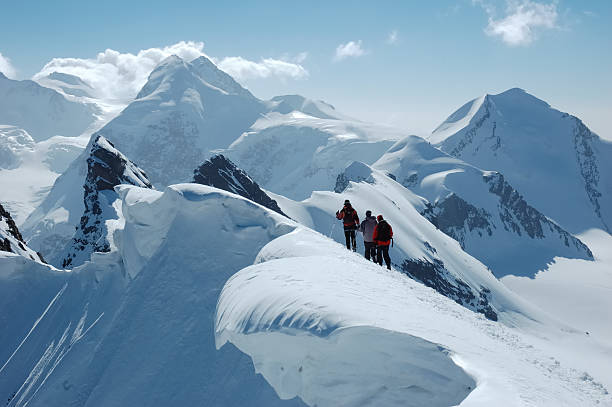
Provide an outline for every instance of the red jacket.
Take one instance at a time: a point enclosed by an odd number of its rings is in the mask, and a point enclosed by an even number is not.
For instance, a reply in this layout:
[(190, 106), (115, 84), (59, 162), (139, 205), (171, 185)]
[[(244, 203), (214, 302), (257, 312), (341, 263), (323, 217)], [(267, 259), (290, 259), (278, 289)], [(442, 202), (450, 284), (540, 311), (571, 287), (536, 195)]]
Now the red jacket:
[(338, 220), (344, 220), (343, 225), (346, 226), (354, 226), (358, 227), (360, 223), (359, 222), (358, 214), (354, 208), (350, 207), (344, 206), (342, 210), (336, 214)]
[[(391, 241), (391, 239), (393, 236), (393, 231), (391, 225), (390, 225), (384, 220), (383, 220), (379, 222), (375, 228), (374, 232), (373, 237), (374, 242), (378, 245), (385, 246), (389, 246)], [(383, 222), (389, 227), (389, 239), (387, 240), (379, 240), (379, 230)]]

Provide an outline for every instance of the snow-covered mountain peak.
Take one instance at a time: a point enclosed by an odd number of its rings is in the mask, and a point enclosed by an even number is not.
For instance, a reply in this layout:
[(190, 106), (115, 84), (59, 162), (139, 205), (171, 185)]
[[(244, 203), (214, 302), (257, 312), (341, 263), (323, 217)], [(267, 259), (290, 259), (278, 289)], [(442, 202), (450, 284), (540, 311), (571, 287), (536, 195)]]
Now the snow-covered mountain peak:
[(36, 79), (36, 81), (43, 86), (56, 90), (61, 93), (79, 98), (81, 97), (95, 99), (97, 95), (94, 88), (79, 77), (75, 75), (55, 71), (46, 76)]
[(278, 112), (282, 114), (287, 114), (296, 111), (303, 113), (316, 118), (325, 119), (341, 119), (346, 120), (350, 118), (338, 112), (332, 105), (320, 100), (312, 100), (300, 95), (280, 95), (272, 98), (269, 102), (272, 111)]
[(545, 102), (517, 87), (496, 95), (488, 95), (470, 102), (456, 111), (432, 133), (429, 141), (447, 153), (485, 170), (497, 170), (504, 174), (510, 184), (517, 188), (536, 208), (557, 221), (572, 232), (581, 232), (591, 227), (597, 227), (610, 231), (612, 220), (612, 181), (610, 164), (612, 155), (612, 143), (603, 140), (587, 128), (578, 118), (553, 108)]
[(191, 62), (191, 64), (202, 80), (209, 84), (230, 94), (239, 95), (250, 98), (255, 98), (250, 92), (235, 81), (233, 77), (218, 68), (210, 59), (205, 56), (201, 56)]
[(69, 100), (54, 89), (47, 88), (31, 80), (12, 80), (0, 73), (0, 124), (17, 126), (27, 131), (35, 141), (41, 141), (57, 135), (75, 137), (80, 135), (95, 121), (97, 110), (94, 106), (87, 105)]

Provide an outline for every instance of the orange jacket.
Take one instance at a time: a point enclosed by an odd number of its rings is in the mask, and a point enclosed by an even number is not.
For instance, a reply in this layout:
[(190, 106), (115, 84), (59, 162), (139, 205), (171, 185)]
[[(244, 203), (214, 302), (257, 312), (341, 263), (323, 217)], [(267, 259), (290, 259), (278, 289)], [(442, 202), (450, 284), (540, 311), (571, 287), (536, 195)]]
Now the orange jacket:
[[(393, 236), (393, 231), (391, 225), (389, 224), (384, 220), (381, 220), (377, 225), (374, 230), (373, 239), (376, 244), (382, 246), (389, 246), (391, 241), (391, 239)], [(385, 223), (389, 228), (389, 239), (387, 240), (379, 240), (379, 232), (380, 228), (383, 223)]]
[[(354, 226), (359, 227), (359, 220), (357, 212), (354, 208), (350, 207), (344, 206), (342, 210), (337, 212), (336, 217), (340, 220), (344, 220), (343, 223), (344, 226)], [(350, 214), (351, 216), (347, 216)]]

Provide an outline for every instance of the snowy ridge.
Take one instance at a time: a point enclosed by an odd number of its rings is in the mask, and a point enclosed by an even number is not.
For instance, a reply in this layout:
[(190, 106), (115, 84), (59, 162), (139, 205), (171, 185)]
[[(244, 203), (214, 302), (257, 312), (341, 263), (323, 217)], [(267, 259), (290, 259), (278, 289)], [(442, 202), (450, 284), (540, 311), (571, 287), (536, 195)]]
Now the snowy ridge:
[(550, 338), (569, 337), (585, 340), (582, 333), (570, 333), (540, 315), (538, 324), (531, 321), (539, 312), (517, 304), (514, 312), (503, 312), (504, 324), (489, 321), (397, 272), (388, 272), (347, 251), (339, 245), (325, 245), (323, 237), (304, 230), (298, 230), (271, 241), (258, 255), (258, 264), (243, 269), (226, 283), (218, 303), (215, 328), (217, 348), (230, 342), (252, 357), (256, 370), (264, 376), (282, 399), (298, 396), (310, 406), (402, 405), (417, 406), (489, 406), (492, 399), (502, 399), (507, 406), (560, 406), (593, 405), (612, 401), (605, 387), (561, 356), (551, 354), (547, 349)]
[[(612, 143), (603, 140), (589, 130), (578, 118), (554, 109), (547, 103), (519, 89), (512, 89), (497, 95), (486, 95), (478, 110), (471, 117), (468, 125), (461, 128), (454, 127), (442, 137), (432, 134), (430, 141), (452, 156), (459, 158), (482, 169), (500, 171), (511, 185), (523, 194), (528, 202), (572, 233), (579, 233), (592, 227), (608, 229), (612, 221), (612, 169), (610, 162), (612, 155)], [(451, 116), (460, 115), (465, 105)]]
[(29, 80), (19, 81), (9, 79), (0, 72), (0, 124), (13, 125), (25, 130), (37, 141), (41, 141), (57, 135), (73, 137), (79, 136), (94, 122), (97, 109), (92, 105), (87, 105), (67, 100), (64, 96), (56, 91), (42, 86), (35, 82)]
[(0, 204), (0, 251), (13, 253), (35, 261), (44, 263), (45, 261), (40, 253), (34, 251), (27, 246), (17, 226), (8, 211)]
[[(114, 190), (115, 185), (129, 184), (145, 188), (153, 188), (142, 170), (133, 163), (119, 151), (107, 140), (101, 136), (97, 136), (89, 149), (89, 157), (87, 161), (87, 177), (83, 186), (84, 190), (83, 200), (85, 209), (81, 217), (79, 226), (69, 245), (60, 253), (62, 257), (61, 268), (71, 268), (77, 266), (90, 259), (92, 252), (107, 252), (111, 250), (112, 242), (112, 228), (117, 227), (116, 223), (122, 224), (120, 208), (117, 201), (118, 196)], [(51, 263), (60, 263), (59, 258)]]
[(276, 202), (272, 199), (242, 170), (238, 168), (229, 160), (220, 154), (212, 157), (195, 170), (193, 182), (199, 184), (211, 186), (234, 193), (260, 204), (280, 214), (285, 216)]
[(306, 199), (313, 190), (333, 190), (337, 176), (348, 164), (355, 160), (370, 164), (377, 160), (393, 143), (404, 136), (402, 131), (388, 127), (355, 121), (316, 118), (297, 111), (288, 114), (270, 113), (256, 122), (250, 129), (234, 142), (223, 153), (235, 162), (243, 169), (260, 185), (267, 190), (294, 199)]
[(442, 142), (447, 138), (468, 126), (472, 121), (485, 101), (487, 95), (485, 95), (470, 101), (464, 105), (452, 114), (434, 130), (428, 140), (433, 144), (437, 144)]
[(169, 186), (164, 192), (127, 185), (116, 187), (122, 199), (125, 226), (114, 230), (114, 239), (117, 249), (106, 253), (95, 253), (90, 261), (66, 274), (16, 256), (0, 257), (0, 308), (8, 311), (1, 316), (4, 329), (0, 330), (0, 394), (7, 395), (9, 407), (85, 404), (94, 406), (111, 405), (142, 405), (273, 406), (304, 406), (300, 400), (282, 401), (262, 378), (254, 374), (250, 359), (231, 346), (217, 352), (214, 345), (213, 320), (218, 295), (226, 279), (236, 271), (253, 263), (258, 252), (269, 241), (298, 227), (294, 222), (242, 197), (210, 187), (194, 184)]
[(284, 114), (288, 114), (296, 111), (317, 118), (323, 119), (356, 120), (336, 111), (335, 107), (323, 101), (318, 101), (306, 98), (300, 95), (283, 95), (271, 98), (269, 102), (272, 111)]
[(373, 166), (394, 178), (405, 187), (427, 200), (424, 207), (418, 207), (419, 211), (438, 228), (459, 242), (462, 248), (491, 267), (496, 276), (511, 274), (532, 276), (558, 256), (573, 258), (593, 259), (592, 253), (586, 245), (536, 209), (499, 173), (483, 171), (435, 148), (420, 137), (410, 136), (393, 145)]
[[(349, 174), (359, 174), (361, 181), (366, 175), (369, 180), (361, 182), (350, 181), (347, 188), (341, 194), (323, 191), (315, 191), (310, 198), (301, 202), (295, 202), (279, 195), (272, 195), (283, 211), (293, 219), (340, 242), (344, 240), (343, 230), (334, 215), (345, 199), (349, 199), (361, 218), (366, 210), (371, 210), (374, 215), (381, 214), (392, 225), (394, 232), (394, 247), (390, 250), (393, 267), (407, 275), (403, 278), (411, 278), (421, 282), (469, 309), (480, 313), (493, 320), (498, 319), (500, 312), (513, 307), (508, 290), (500, 284), (487, 267), (461, 249), (460, 244), (439, 230), (419, 213), (417, 208), (425, 206), (425, 200), (411, 192), (379, 170), (374, 170), (362, 163), (349, 166)], [(358, 251), (362, 253), (363, 243), (362, 237), (357, 235)]]

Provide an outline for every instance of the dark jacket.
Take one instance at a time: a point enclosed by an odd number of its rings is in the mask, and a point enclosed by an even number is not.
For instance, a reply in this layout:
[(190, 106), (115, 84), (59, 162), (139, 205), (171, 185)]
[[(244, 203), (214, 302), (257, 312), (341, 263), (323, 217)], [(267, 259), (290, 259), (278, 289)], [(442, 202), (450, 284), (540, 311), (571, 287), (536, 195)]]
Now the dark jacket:
[[(375, 228), (373, 238), (377, 245), (382, 246), (389, 246), (393, 235), (393, 231), (391, 226), (385, 220), (381, 220)], [(385, 230), (388, 226), (388, 233), (385, 232)]]
[(359, 219), (356, 210), (349, 205), (345, 205), (342, 210), (337, 212), (336, 215), (337, 219), (343, 220), (343, 224), (345, 229), (350, 228), (357, 229), (359, 226)]

